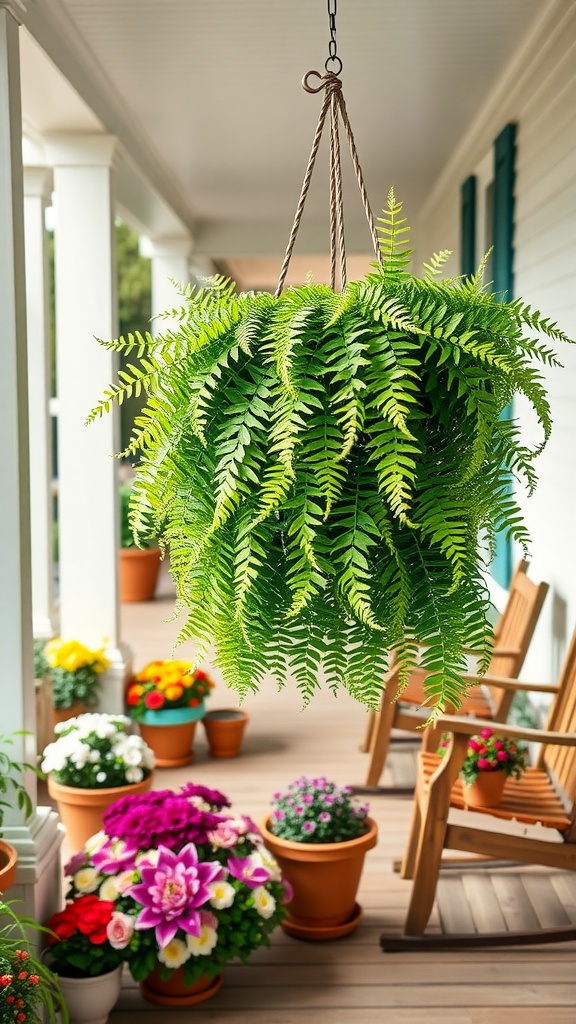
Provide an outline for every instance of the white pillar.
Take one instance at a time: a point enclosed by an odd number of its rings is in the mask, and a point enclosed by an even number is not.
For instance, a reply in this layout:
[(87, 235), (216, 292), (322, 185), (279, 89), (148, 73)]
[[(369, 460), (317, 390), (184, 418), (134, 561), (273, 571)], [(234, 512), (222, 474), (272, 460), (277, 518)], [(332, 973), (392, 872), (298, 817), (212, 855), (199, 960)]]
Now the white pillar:
[[(182, 304), (171, 281), (186, 285), (190, 280), (189, 260), (192, 247), (192, 238), (179, 236), (152, 240), (142, 237), (140, 247), (142, 255), (151, 259), (151, 297), (152, 317), (178, 306)], [(163, 332), (170, 323), (165, 318), (152, 319), (152, 334)]]
[[(29, 470), (23, 203), (22, 135), (19, 56), (18, 17), (22, 6), (14, 0), (0, 0), (0, 307), (2, 311), (0, 395), (0, 557), (2, 576), (0, 590), (0, 647), (3, 667), (0, 673), (0, 697), (2, 701), (1, 734), (8, 735), (17, 730), (31, 730), (32, 736), (15, 736), (10, 750), (13, 760), (35, 762), (35, 697), (32, 652), (32, 627)], [(4, 809), (3, 837), (19, 850), (17, 882), (9, 896), (23, 901), (18, 910), (41, 919), (58, 906), (60, 886), (59, 847), (61, 840), (55, 813), (46, 808), (36, 808), (36, 779), (30, 775), (27, 783), (35, 811), (27, 822), (20, 808)]]
[(102, 710), (116, 712), (123, 710), (122, 691), (128, 653), (120, 646), (118, 576), (119, 512), (117, 462), (113, 457), (119, 450), (118, 409), (85, 427), (86, 415), (116, 378), (117, 356), (98, 344), (94, 337), (110, 340), (117, 332), (113, 222), (112, 167), (115, 139), (109, 135), (71, 135), (46, 137), (45, 144), (48, 159), (54, 170), (55, 212), (55, 276), (57, 349), (60, 617), (60, 634), (67, 639), (77, 639), (95, 648), (106, 639), (113, 664), (103, 678)]
[(29, 410), (32, 578), (33, 629), (35, 638), (46, 639), (54, 635), (55, 619), (54, 607), (52, 457), (51, 420), (49, 409), (51, 390), (50, 335), (47, 232), (45, 226), (45, 211), (51, 196), (52, 174), (46, 167), (35, 166), (24, 169), (24, 205), (26, 301), (28, 351), (28, 392)]

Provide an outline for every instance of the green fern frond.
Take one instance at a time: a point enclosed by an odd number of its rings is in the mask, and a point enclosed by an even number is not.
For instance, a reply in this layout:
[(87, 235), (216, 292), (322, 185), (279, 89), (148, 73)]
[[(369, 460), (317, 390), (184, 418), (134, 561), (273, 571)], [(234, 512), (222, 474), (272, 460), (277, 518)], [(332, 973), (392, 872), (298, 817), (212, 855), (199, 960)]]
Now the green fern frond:
[[(557, 325), (520, 301), (499, 301), (484, 285), (485, 260), (474, 279), (440, 279), (448, 252), (433, 255), (421, 280), (409, 274), (408, 226), (392, 190), (379, 225), (383, 263), (361, 281), (351, 282), (340, 296), (324, 285), (307, 284), (275, 298), (266, 293), (238, 293), (233, 282), (223, 277), (178, 287), (182, 306), (168, 311), (166, 329), (157, 335), (135, 334), (102, 344), (133, 358), (90, 413), (91, 421), (136, 393), (147, 396), (126, 451), (139, 459), (129, 521), (137, 538), (154, 533), (169, 556), (179, 606), (188, 612), (179, 640), (195, 644), (198, 657), (213, 657), (227, 682), (244, 695), (271, 675), (280, 686), (293, 677), (305, 704), (320, 685), (344, 689), (372, 707), (378, 707), (389, 662), (394, 658), (402, 688), (417, 661), (426, 674), (426, 701), (433, 716), (459, 707), (464, 690), (464, 648), (479, 649), (483, 671), (490, 660), (489, 602), (483, 578), (498, 530), (527, 551), (529, 539), (517, 498), (510, 491), (510, 474), (532, 492), (536, 484), (535, 461), (551, 433), (551, 415), (542, 368), (560, 365), (550, 342), (568, 341)], [(532, 447), (523, 440), (519, 422), (500, 417), (516, 396), (525, 398), (542, 430), (542, 441)]]

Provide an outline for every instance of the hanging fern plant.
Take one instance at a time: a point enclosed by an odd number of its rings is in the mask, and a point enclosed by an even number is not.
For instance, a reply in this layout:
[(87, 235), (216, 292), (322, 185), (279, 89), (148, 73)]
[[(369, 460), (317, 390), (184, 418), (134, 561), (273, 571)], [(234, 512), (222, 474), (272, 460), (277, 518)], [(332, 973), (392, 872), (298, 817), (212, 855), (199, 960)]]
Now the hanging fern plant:
[[(268, 672), (282, 685), (291, 674), (307, 701), (322, 678), (334, 689), (342, 686), (371, 707), (378, 703), (391, 652), (395, 652), (406, 675), (421, 645), (430, 704), (439, 710), (460, 704), (465, 648), (476, 648), (489, 658), (488, 596), (483, 575), (499, 529), (526, 549), (528, 537), (518, 505), (506, 486), (509, 472), (534, 489), (533, 460), (547, 440), (551, 426), (549, 405), (536, 364), (558, 365), (554, 352), (535, 335), (569, 341), (557, 327), (519, 302), (500, 302), (483, 288), (482, 279), (442, 281), (437, 276), (448, 253), (434, 257), (421, 280), (410, 273), (405, 224), (392, 190), (380, 225), (382, 264), (365, 278), (348, 284), (341, 295), (321, 284), (290, 288), (277, 298), (267, 293), (237, 293), (232, 283), (214, 278), (204, 289), (183, 288), (177, 328), (155, 337), (140, 334), (102, 344), (137, 359), (91, 413), (90, 420), (144, 388), (149, 399), (125, 454), (140, 456), (130, 518), (136, 535), (156, 534), (168, 550), (179, 602), (189, 610), (180, 640), (194, 639), (202, 656), (213, 643), (226, 682), (243, 693), (256, 689)], [(516, 422), (499, 417), (518, 392), (530, 400), (544, 433), (536, 451), (523, 446)]]

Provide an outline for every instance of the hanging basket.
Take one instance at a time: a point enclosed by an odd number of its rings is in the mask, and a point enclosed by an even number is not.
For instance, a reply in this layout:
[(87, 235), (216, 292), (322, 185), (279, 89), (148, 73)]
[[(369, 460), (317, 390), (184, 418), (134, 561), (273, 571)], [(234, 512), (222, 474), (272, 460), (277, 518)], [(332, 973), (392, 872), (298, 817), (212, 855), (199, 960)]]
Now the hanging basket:
[[(419, 279), (411, 273), (406, 223), (392, 190), (377, 229), (371, 214), (338, 76), (308, 72), (303, 82), (308, 91), (324, 91), (320, 118), (276, 295), (236, 292), (235, 285), (216, 277), (203, 288), (183, 287), (179, 326), (155, 337), (137, 334), (106, 345), (142, 362), (111, 387), (88, 419), (101, 415), (133, 388), (146, 389), (149, 399), (125, 455), (139, 456), (130, 525), (144, 536), (154, 532), (168, 549), (180, 606), (191, 609), (179, 639), (194, 640), (203, 658), (213, 645), (225, 682), (246, 694), (270, 673), (281, 686), (291, 676), (308, 701), (322, 676), (331, 688), (345, 687), (358, 699), (377, 707), (392, 651), (405, 682), (420, 645), (430, 708), (460, 707), (466, 647), (479, 651), (481, 671), (489, 661), (490, 603), (483, 577), (499, 530), (525, 549), (529, 540), (519, 507), (507, 484), (512, 472), (532, 490), (536, 480), (532, 462), (551, 433), (550, 411), (537, 363), (557, 365), (553, 351), (534, 339), (537, 332), (559, 341), (569, 340), (556, 326), (522, 304), (487, 294), (480, 275), (468, 281), (439, 279), (447, 253), (435, 254)], [(282, 291), (322, 133), (330, 114), (331, 287), (315, 283)], [(343, 123), (375, 248), (377, 265), (363, 280), (346, 283), (339, 124)], [(514, 422), (500, 417), (515, 395), (526, 397), (543, 429), (542, 444), (529, 451)]]

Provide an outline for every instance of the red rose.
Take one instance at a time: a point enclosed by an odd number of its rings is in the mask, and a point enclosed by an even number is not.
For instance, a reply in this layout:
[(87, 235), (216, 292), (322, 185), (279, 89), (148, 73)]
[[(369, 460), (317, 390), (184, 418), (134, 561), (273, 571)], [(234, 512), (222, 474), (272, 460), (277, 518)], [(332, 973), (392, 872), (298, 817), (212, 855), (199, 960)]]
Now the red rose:
[(91, 942), (94, 942), (93, 934), (97, 934), (110, 920), (114, 907), (114, 903), (110, 901), (101, 900), (96, 896), (90, 894), (79, 898), (75, 902), (78, 920), (77, 925), (78, 929), (81, 933), (89, 936)]
[(152, 691), (147, 693), (144, 699), (145, 707), (151, 710), (156, 710), (161, 708), (165, 704), (164, 696), (156, 691)]

